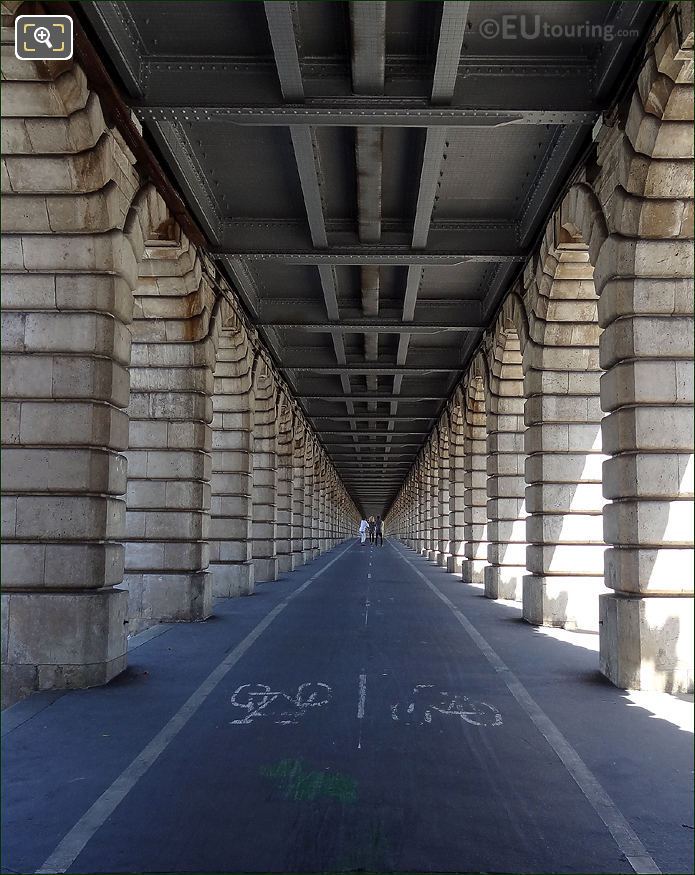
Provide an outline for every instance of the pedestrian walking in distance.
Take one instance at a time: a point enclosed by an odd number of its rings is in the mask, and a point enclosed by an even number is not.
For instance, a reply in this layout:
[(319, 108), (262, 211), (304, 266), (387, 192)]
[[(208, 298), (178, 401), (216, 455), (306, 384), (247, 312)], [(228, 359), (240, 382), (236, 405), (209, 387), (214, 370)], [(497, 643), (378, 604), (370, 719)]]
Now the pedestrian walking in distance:
[(368, 521), (369, 527), (369, 535), (370, 543), (374, 543), (375, 539), (375, 525), (376, 525), (374, 516), (370, 516)]
[(375, 541), (377, 545), (383, 546), (383, 522), (380, 516), (378, 515), (375, 522)]
[(366, 519), (362, 518), (360, 524), (359, 529), (361, 545), (365, 545), (367, 533), (369, 529), (369, 524)]

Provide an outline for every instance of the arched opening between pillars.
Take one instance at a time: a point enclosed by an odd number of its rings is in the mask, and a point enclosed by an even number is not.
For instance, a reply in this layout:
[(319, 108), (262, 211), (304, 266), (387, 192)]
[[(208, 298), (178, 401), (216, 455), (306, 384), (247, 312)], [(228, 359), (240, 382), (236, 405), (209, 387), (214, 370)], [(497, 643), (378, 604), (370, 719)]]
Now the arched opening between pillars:
[(439, 497), (441, 484), (440, 479), (440, 465), (438, 431), (436, 428), (427, 448), (428, 496), (428, 511), (426, 523), (426, 547), (425, 554), (430, 561), (436, 561), (439, 541)]
[(485, 595), (490, 598), (521, 600), (524, 576), (526, 569), (526, 522), (524, 464), (524, 385), (520, 334), (505, 307), (492, 338), (489, 369), (490, 373), (487, 413), (487, 565), (484, 572)]
[(292, 514), (291, 545), (291, 568), (294, 569), (303, 565), (305, 561), (305, 528), (304, 505), (304, 488), (306, 441), (306, 433), (304, 428), (300, 426), (295, 432), (292, 445)]
[(234, 319), (231, 324), (222, 328), (219, 333), (214, 378), (212, 437), (212, 488), (210, 546), (214, 596), (227, 597), (250, 594), (254, 591), (255, 577), (252, 552), (253, 418), (252, 384), (253, 380), (253, 352), (243, 327)]
[(138, 262), (130, 363), (129, 440), (125, 454), (128, 464), (124, 587), (128, 592), (128, 630), (130, 635), (155, 623), (206, 619), (212, 612), (212, 588), (208, 569), (209, 559), (208, 537), (210, 506), (210, 476), (212, 367), (213, 351), (209, 333), (215, 295), (203, 275), (199, 255), (172, 219), (162, 199), (151, 185), (137, 194), (123, 228)]
[(601, 431), (599, 337), (597, 301), (588, 247), (577, 229), (569, 224), (558, 227), (551, 223), (536, 270), (525, 292), (525, 303), (529, 318), (529, 338), (525, 349), (526, 499), (527, 566), (529, 573), (524, 579), (523, 616), (529, 623), (598, 631), (599, 594), (605, 593), (603, 570), (605, 545), (603, 539), (602, 448)]
[(449, 554), (446, 561), (446, 568), (449, 573), (460, 572), (464, 554), (465, 534), (464, 528), (465, 524), (464, 513), (465, 509), (464, 492), (464, 402), (461, 390), (457, 389), (448, 415), (449, 489)]
[(432, 504), (431, 499), (431, 459), (428, 446), (422, 453), (419, 464), (418, 491), (419, 495), (418, 500), (418, 552), (425, 557), (430, 550), (430, 521)]
[(487, 368), (480, 353), (476, 358), (469, 372), (468, 381), (464, 388), (463, 428), (464, 536), (464, 558), (462, 562), (462, 580), (471, 583), (483, 583), (487, 557), (488, 540), (487, 527), (487, 443), (486, 388)]
[(278, 575), (292, 570), (292, 466), (295, 421), (290, 401), (284, 392), (280, 396), (278, 422), (277, 449), (277, 517), (276, 550), (278, 562)]
[(256, 582), (276, 580), (278, 575), (278, 560), (276, 552), (276, 508), (278, 472), (276, 455), (277, 443), (277, 390), (273, 376), (265, 360), (258, 353), (254, 364), (252, 387), (253, 412), (252, 528), (251, 533), (254, 576)]
[(449, 519), (450, 495), (450, 489), (449, 431), (446, 421), (438, 427), (438, 458), (439, 462), (438, 477), (438, 542), (435, 560), (438, 565), (446, 567), (450, 553), (450, 523)]

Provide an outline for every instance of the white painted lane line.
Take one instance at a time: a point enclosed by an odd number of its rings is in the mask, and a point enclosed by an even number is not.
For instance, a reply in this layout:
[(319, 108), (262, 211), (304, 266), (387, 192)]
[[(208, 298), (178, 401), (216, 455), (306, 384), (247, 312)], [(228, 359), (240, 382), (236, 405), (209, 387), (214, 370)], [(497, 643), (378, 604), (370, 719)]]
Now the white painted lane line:
[(122, 801), (199, 709), (216, 687), (252, 645), (286, 607), (295, 598), (351, 549), (350, 545), (275, 607), (225, 658), (208, 676), (181, 707), (122, 773), (102, 794), (65, 836), (40, 868), (36, 870), (37, 875), (47, 875), (51, 873), (64, 873), (71, 866), (90, 840), (111, 815)]
[(366, 695), (366, 673), (363, 672), (359, 677), (359, 689), (358, 698), (357, 719), (361, 720), (364, 718)]
[(464, 629), (508, 688), (513, 696), (551, 747), (605, 825), (632, 868), (639, 875), (660, 875), (661, 871), (633, 829), (594, 775), (559, 729), (531, 696), (521, 682), (463, 613), (395, 546), (393, 548), (400, 558), (410, 566), (440, 600), (448, 606)]
[(371, 573), (368, 573), (367, 578), (370, 579), (371, 579)]
[[(366, 674), (363, 669), (363, 673), (359, 677), (358, 705), (357, 712), (357, 719), (361, 721), (364, 719), (366, 695)], [(359, 726), (358, 741), (358, 749), (361, 749), (362, 729), (362, 723), (360, 722)]]
[(368, 598), (365, 603), (365, 609), (364, 624), (366, 627), (368, 620), (368, 615), (370, 606), (370, 602)]

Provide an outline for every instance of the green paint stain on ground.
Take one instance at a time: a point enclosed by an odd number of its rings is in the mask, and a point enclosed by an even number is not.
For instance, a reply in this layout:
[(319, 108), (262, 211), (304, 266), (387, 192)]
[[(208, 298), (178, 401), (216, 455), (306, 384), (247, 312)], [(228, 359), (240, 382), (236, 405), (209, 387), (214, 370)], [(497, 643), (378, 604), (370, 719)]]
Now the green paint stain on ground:
[(278, 785), (286, 799), (298, 801), (311, 801), (323, 797), (333, 797), (344, 803), (354, 803), (357, 799), (357, 786), (355, 781), (348, 776), (336, 772), (332, 773), (328, 771), (305, 771), (302, 761), (298, 759), (284, 759), (273, 765), (260, 767), (260, 774), (275, 781)]

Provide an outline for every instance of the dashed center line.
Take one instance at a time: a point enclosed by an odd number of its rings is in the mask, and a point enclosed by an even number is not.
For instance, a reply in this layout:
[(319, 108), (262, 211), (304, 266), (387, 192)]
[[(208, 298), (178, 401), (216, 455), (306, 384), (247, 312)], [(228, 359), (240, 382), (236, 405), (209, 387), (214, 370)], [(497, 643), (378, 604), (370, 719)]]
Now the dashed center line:
[[(367, 684), (366, 674), (363, 670), (359, 677), (358, 705), (357, 710), (357, 719), (361, 721), (363, 720), (365, 711), (366, 691), (366, 682)], [(358, 738), (358, 749), (361, 749), (362, 727), (362, 723), (360, 723)]]

